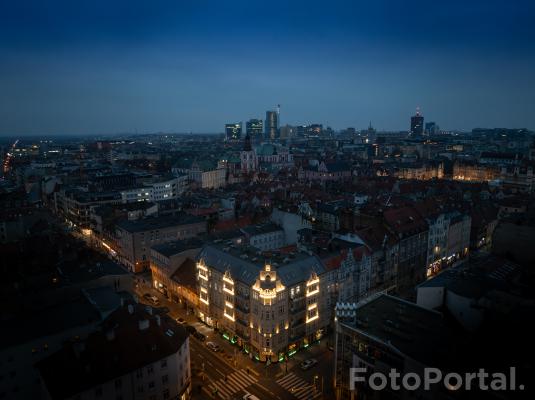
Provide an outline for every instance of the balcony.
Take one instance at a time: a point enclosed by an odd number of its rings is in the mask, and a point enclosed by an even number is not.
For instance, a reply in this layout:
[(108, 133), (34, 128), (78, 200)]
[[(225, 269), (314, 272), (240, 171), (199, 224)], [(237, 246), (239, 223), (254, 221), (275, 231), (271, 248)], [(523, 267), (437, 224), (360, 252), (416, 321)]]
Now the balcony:
[(241, 312), (241, 313), (248, 314), (250, 311), (248, 307), (241, 304), (237, 302), (234, 305), (235, 309)]
[(237, 291), (235, 291), (235, 296), (244, 300), (249, 300), (250, 296), (244, 293)]
[(249, 324), (245, 321), (239, 318), (236, 318), (236, 322), (240, 325), (246, 328), (247, 329), (249, 328)]
[(299, 314), (305, 311), (306, 311), (306, 307), (304, 304), (301, 306), (290, 307), (290, 312), (293, 314)]
[(305, 324), (305, 319), (303, 318), (299, 318), (298, 320), (294, 321), (292, 321), (290, 325), (292, 329), (300, 327)]

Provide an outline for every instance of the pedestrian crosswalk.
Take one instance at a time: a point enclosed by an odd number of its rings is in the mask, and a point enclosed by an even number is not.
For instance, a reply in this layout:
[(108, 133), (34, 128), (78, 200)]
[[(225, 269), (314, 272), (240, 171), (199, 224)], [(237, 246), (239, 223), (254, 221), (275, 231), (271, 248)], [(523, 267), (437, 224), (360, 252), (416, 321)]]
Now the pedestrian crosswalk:
[(297, 376), (293, 373), (290, 373), (285, 376), (281, 378), (276, 381), (277, 383), (296, 397), (300, 400), (309, 400), (316, 399), (321, 397), (321, 392), (317, 391), (313, 385), (301, 378)]
[(243, 370), (238, 370), (226, 376), (226, 380), (222, 378), (215, 382), (213, 382), (209, 385), (209, 389), (211, 393), (216, 395), (223, 399), (228, 399), (235, 393), (246, 388), (251, 385), (257, 382), (257, 379), (253, 376), (248, 374)]

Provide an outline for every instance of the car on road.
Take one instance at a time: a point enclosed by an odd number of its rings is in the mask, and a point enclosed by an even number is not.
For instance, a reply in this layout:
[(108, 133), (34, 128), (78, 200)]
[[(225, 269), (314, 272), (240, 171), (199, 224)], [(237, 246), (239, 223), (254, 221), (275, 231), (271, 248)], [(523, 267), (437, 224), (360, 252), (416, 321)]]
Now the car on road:
[(180, 324), (185, 324), (186, 320), (185, 322), (184, 318), (180, 317), (176, 319), (176, 322)]
[(245, 400), (260, 400), (259, 398), (252, 394), (248, 393), (244, 395), (242, 399)]
[(143, 296), (143, 298), (152, 304), (156, 306), (159, 305), (159, 299), (155, 296), (148, 293), (145, 293)]
[(300, 365), (300, 368), (303, 370), (307, 370), (311, 368), (315, 365), (317, 364), (317, 360), (313, 358), (303, 361)]
[(199, 332), (196, 332), (192, 335), (196, 338), (202, 342), (204, 342), (206, 340), (206, 336), (203, 334)]
[(220, 349), (219, 345), (213, 342), (207, 342), (206, 344), (208, 348), (215, 352), (218, 352)]

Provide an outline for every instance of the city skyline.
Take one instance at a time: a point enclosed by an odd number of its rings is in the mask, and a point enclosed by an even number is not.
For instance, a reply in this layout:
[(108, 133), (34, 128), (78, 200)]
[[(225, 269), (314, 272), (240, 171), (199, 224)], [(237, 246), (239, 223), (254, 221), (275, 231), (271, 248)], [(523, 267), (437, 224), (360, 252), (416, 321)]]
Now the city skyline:
[(321, 123), (337, 130), (352, 126), (363, 130), (371, 121), (378, 130), (409, 130), (410, 117), (418, 105), (427, 120), (436, 121), (442, 129), (467, 131), (477, 127), (535, 128), (534, 105), (535, 29), (530, 22), (535, 12), (532, 2), (518, 1), (512, 5), (503, 1), (450, 2), (447, 7), (418, 1), (409, 7), (403, 2), (336, 2), (329, 6), (319, 2), (276, 2), (251, 4), (239, 2), (221, 4), (214, 2), (179, 4), (163, 1), (156, 7), (142, 2), (73, 4), (61, 1), (45, 5), (31, 1), (24, 4), (6, 3), (0, 7), (0, 49), (4, 57), (0, 69), (0, 135), (108, 134), (123, 132), (172, 132), (221, 133), (225, 123), (265, 117), (265, 112), (281, 104), (280, 125)]

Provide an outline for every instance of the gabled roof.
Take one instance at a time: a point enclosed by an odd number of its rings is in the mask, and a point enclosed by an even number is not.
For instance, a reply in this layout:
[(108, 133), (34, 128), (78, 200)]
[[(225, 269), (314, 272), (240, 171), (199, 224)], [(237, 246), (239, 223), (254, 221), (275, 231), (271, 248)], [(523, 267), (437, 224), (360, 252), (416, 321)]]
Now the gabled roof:
[(259, 273), (260, 267), (230, 254), (211, 245), (206, 245), (199, 254), (197, 258), (199, 260), (203, 260), (205, 264), (223, 273), (230, 271), (232, 278), (240, 281), (248, 285), (254, 284)]
[(311, 257), (303, 259), (278, 267), (276, 271), (278, 276), (286, 287), (293, 286), (301, 282), (308, 280), (313, 272), (319, 275), (323, 274), (326, 270), (325, 267), (321, 261), (317, 256), (311, 256)]

